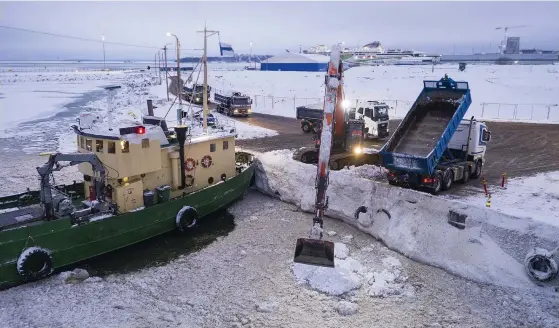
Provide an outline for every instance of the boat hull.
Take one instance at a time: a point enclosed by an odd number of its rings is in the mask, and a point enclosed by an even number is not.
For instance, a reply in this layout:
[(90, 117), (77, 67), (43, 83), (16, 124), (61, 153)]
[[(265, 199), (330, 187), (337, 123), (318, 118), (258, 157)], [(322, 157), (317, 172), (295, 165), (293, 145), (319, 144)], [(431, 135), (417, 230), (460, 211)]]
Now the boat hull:
[(226, 206), (243, 196), (249, 187), (254, 174), (255, 163), (253, 163), (236, 176), (212, 186), (184, 196), (134, 212), (130, 212), (78, 225), (72, 225), (70, 218), (41, 222), (8, 230), (0, 231), (0, 290), (27, 281), (17, 272), (17, 262), (22, 251), (30, 247), (40, 247), (50, 251), (54, 270), (74, 263), (128, 246), (153, 237), (177, 229), (176, 216), (183, 206), (191, 206), (197, 211), (198, 217), (202, 218)]

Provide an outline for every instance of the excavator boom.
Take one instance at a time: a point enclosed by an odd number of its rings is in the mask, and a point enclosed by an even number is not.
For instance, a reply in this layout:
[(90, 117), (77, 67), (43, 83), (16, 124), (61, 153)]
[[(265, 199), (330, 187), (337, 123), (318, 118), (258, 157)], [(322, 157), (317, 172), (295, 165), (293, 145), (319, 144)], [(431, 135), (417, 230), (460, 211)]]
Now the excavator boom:
[[(327, 207), (328, 200), (326, 193), (328, 185), (329, 165), (333, 137), (337, 131), (333, 130), (337, 126), (341, 126), (343, 133), (343, 112), (342, 103), (343, 99), (342, 68), (340, 64), (340, 55), (341, 49), (339, 45), (334, 45), (331, 52), (329, 65), (325, 81), (325, 86), (326, 90), (325, 95), (320, 144), (318, 159), (316, 182), (316, 189), (315, 214), (309, 238), (301, 238), (297, 240), (294, 262), (327, 267), (334, 267), (334, 243), (322, 240), (323, 234), (323, 218), (324, 212)], [(342, 114), (341, 121), (336, 125), (335, 122), (338, 118), (340, 110)]]

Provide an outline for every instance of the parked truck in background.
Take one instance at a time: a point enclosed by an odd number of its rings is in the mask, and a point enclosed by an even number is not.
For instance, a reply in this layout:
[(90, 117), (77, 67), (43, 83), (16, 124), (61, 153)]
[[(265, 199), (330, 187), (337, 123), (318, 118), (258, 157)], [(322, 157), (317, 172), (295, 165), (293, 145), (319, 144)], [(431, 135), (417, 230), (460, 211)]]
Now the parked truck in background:
[(407, 114), (388, 141), (379, 152), (382, 166), (388, 169), (387, 177), (389, 184), (418, 189), (424, 189), (434, 194), (438, 194), (442, 190), (448, 190), (454, 182), (466, 182), (471, 178), (478, 178), (481, 174), (485, 159), (486, 145), (491, 140), (491, 135), (485, 123), (476, 121), (473, 116), (468, 120), (463, 119), (471, 103), (471, 97), (468, 82), (456, 82), (446, 76), (438, 81), (424, 81), (424, 88)]
[[(203, 102), (203, 96), (204, 86), (202, 85), (197, 85), (195, 84), (191, 87), (184, 86), (183, 89), (185, 96), (186, 100), (190, 102), (198, 104), (202, 104)], [(207, 88), (207, 97), (208, 101), (210, 98), (210, 94), (211, 88), (209, 85)]]
[[(376, 101), (356, 101), (350, 105), (346, 112), (349, 119), (362, 120), (364, 128), (363, 132), (364, 138), (376, 138), (380, 139), (388, 137), (389, 133), (389, 116), (388, 112), (389, 108), (385, 103)], [(296, 107), (296, 118), (301, 121), (301, 129), (306, 133), (312, 132), (319, 133), (321, 128), (322, 110), (322, 103), (316, 103), (303, 106)]]
[(373, 101), (356, 101), (356, 108), (351, 108), (351, 112), (355, 112), (355, 119), (364, 119), (365, 129), (364, 134), (365, 138), (382, 139), (389, 136), (389, 106), (383, 102)]
[(233, 92), (230, 94), (226, 95), (214, 93), (214, 100), (217, 104), (217, 111), (220, 113), (225, 114), (229, 116), (242, 116), (246, 117), (250, 115), (252, 111), (252, 100), (250, 97), (239, 92)]

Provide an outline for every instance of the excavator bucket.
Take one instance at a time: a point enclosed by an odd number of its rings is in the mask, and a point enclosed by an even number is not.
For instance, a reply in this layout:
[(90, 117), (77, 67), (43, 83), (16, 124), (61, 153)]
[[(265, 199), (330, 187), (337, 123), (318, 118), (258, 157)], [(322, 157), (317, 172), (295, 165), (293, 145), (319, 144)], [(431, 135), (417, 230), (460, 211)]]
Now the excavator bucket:
[(334, 243), (329, 241), (315, 239), (297, 238), (294, 260), (295, 263), (299, 263), (318, 266), (329, 267), (334, 267)]

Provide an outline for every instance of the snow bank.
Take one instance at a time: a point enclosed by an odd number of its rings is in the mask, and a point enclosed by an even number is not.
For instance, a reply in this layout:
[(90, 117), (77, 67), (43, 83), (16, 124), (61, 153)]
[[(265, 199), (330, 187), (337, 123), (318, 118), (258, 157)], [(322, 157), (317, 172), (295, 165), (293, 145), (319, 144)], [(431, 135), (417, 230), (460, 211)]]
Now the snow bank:
[[(428, 194), (374, 182), (343, 170), (330, 172), (328, 216), (340, 219), (381, 240), (388, 246), (415, 260), (436, 266), (463, 277), (481, 282), (514, 287), (529, 287), (534, 285), (526, 274), (522, 263), (527, 253), (535, 246), (552, 249), (556, 246), (559, 227), (529, 218), (516, 217), (485, 208), (432, 196)], [(263, 192), (298, 206), (304, 211), (313, 212), (314, 204), (316, 167), (293, 161), (289, 151), (276, 151), (258, 155), (259, 165), (257, 169), (256, 186)], [(375, 290), (382, 290), (384, 282), (394, 279), (388, 274), (379, 274), (375, 280)], [(460, 230), (447, 222), (458, 217), (465, 218), (465, 228)], [(356, 221), (356, 209), (364, 205), (368, 211), (359, 215)]]

